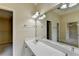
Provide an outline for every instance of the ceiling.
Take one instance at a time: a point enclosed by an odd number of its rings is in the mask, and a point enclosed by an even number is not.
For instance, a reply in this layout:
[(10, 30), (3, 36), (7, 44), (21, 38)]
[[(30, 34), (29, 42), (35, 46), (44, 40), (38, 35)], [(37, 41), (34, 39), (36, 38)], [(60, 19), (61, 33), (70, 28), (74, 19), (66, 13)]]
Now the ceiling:
[(73, 7), (66, 9), (60, 10), (62, 9), (56, 9), (58, 8), (60, 3), (37, 3), (33, 4), (36, 6), (37, 11), (38, 11), (42, 14), (47, 12), (51, 10), (59, 15), (61, 15), (73, 12), (78, 11), (79, 11), (79, 4)]
[(50, 10), (55, 8), (57, 4), (58, 3), (37, 3), (33, 4), (36, 6), (37, 12), (38, 10), (41, 14), (45, 13)]

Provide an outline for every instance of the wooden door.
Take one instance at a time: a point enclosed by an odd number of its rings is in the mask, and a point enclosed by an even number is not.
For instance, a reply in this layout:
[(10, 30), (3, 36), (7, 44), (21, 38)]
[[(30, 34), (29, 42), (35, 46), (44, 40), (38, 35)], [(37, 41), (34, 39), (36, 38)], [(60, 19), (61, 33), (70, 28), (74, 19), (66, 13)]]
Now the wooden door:
[[(12, 13), (9, 14), (9, 12), (4, 10), (0, 10), (0, 14), (1, 12), (0, 17), (0, 44), (2, 44), (11, 43), (12, 41), (12, 19), (10, 14)], [(2, 14), (2, 15), (1, 16), (1, 14)]]

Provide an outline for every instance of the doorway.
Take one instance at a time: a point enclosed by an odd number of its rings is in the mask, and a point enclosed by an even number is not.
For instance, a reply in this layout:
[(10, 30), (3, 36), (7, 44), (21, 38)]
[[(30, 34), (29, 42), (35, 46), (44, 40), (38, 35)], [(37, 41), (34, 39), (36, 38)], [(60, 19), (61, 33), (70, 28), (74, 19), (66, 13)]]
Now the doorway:
[(51, 21), (47, 21), (47, 38), (48, 40), (52, 40), (52, 32)]
[(68, 27), (69, 35), (68, 43), (70, 44), (78, 47), (78, 29), (77, 22), (71, 22), (73, 23), (68, 23)]
[(57, 23), (57, 42), (59, 42), (59, 23)]
[[(4, 53), (4, 50), (9, 49), (10, 48), (10, 50), (9, 50), (10, 53), (9, 54), (12, 55), (12, 52), (14, 52), (12, 51), (12, 47), (13, 45), (12, 45), (13, 44), (13, 39), (12, 38), (13, 38), (13, 12), (12, 11), (8, 11), (8, 10), (0, 9), (0, 53), (2, 55), (3, 54), (4, 55), (5, 53)], [(8, 52), (6, 51), (6, 52)], [(4, 54), (3, 53), (4, 53)]]

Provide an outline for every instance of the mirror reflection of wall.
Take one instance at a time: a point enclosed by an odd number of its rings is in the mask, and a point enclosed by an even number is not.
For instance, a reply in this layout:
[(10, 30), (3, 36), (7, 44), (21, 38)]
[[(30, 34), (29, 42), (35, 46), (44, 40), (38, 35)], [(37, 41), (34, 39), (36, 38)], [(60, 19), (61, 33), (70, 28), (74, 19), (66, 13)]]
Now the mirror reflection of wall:
[(75, 46), (78, 46), (78, 31), (77, 22), (74, 22), (66, 24), (68, 25), (69, 36), (68, 43)]
[[(79, 42), (78, 37), (79, 29), (78, 31), (79, 25), (77, 28), (77, 23), (79, 20), (79, 8), (78, 10), (79, 4), (76, 5), (72, 7), (69, 7), (68, 7), (64, 9), (59, 8), (57, 7), (62, 7), (59, 5), (55, 7), (57, 8), (54, 9), (52, 9), (48, 11), (45, 13), (46, 17), (44, 20), (46, 22), (43, 22), (43, 28), (40, 28), (44, 30), (40, 32), (43, 32), (43, 35), (42, 36), (48, 40), (51, 40), (53, 42), (58, 42), (63, 43), (69, 45), (78, 46), (79, 43), (77, 42)], [(64, 3), (67, 5), (69, 4), (69, 6), (72, 4), (68, 3), (66, 3), (68, 4)], [(70, 26), (72, 25), (70, 25), (72, 22), (73, 26), (71, 28)]]

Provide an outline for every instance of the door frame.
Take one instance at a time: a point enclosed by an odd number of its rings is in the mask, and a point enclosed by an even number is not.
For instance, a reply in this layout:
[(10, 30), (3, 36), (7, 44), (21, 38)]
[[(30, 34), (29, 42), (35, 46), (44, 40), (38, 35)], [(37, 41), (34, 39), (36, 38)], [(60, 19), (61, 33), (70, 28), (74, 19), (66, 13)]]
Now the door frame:
[[(13, 13), (13, 21), (12, 19), (13, 24), (12, 26), (13, 28), (13, 32), (12, 37), (13, 43), (16, 38), (16, 18), (15, 20), (16, 16), (15, 13), (16, 15), (16, 13), (14, 9), (10, 8), (5, 5), (6, 6), (0, 6), (0, 9), (9, 10), (7, 11), (12, 11)], [(15, 44), (14, 43), (12, 44), (13, 48), (13, 52), (14, 50), (13, 55), (15, 55), (15, 47), (14, 49)]]

